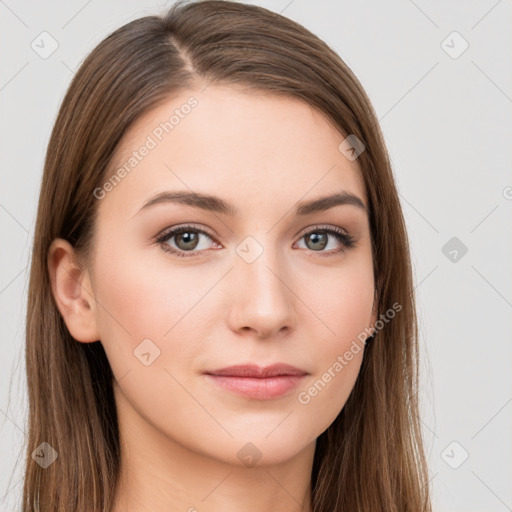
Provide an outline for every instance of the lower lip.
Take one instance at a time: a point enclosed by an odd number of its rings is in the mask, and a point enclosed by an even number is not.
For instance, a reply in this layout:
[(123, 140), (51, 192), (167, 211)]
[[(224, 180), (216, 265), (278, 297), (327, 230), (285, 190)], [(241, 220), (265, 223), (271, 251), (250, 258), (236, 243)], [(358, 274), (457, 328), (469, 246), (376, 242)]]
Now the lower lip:
[(283, 396), (299, 386), (305, 375), (287, 375), (262, 378), (239, 377), (233, 376), (222, 376), (206, 374), (207, 377), (221, 387), (228, 390), (252, 399), (265, 400)]

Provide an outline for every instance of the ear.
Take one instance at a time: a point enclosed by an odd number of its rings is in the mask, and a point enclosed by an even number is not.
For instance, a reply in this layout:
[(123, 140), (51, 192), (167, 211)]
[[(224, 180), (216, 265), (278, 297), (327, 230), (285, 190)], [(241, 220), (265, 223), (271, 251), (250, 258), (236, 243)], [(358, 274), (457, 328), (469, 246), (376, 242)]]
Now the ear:
[(51, 244), (48, 254), (48, 268), (52, 290), (57, 306), (72, 337), (78, 341), (83, 343), (98, 341), (100, 337), (97, 327), (96, 312), (96, 303), (89, 273), (78, 265), (74, 249), (69, 242), (57, 237)]

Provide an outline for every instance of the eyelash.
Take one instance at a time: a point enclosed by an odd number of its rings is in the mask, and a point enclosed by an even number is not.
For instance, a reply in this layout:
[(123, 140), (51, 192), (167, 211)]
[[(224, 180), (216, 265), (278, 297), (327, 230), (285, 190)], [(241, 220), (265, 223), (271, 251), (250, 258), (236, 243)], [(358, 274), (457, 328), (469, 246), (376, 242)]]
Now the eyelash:
[[(165, 242), (174, 236), (181, 233), (192, 231), (206, 235), (216, 243), (218, 243), (213, 235), (207, 231), (196, 227), (192, 225), (183, 225), (164, 230), (161, 234), (157, 235), (155, 242), (161, 246), (164, 251), (171, 253), (179, 257), (193, 257), (202, 251), (179, 251), (169, 246)], [(313, 229), (303, 234), (299, 240), (309, 234), (321, 231), (333, 235), (342, 244), (342, 248), (335, 251), (332, 251), (321, 254), (325, 251), (310, 251), (316, 252), (321, 256), (330, 256), (342, 253), (356, 246), (355, 239), (350, 235), (345, 233), (338, 228), (330, 226), (318, 226)]]

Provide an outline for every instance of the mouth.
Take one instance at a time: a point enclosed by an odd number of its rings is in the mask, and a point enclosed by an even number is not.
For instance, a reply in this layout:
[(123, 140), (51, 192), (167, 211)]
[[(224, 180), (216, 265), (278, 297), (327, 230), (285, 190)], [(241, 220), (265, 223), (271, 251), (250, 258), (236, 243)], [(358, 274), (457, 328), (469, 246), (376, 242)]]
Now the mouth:
[(209, 370), (204, 373), (208, 380), (225, 390), (253, 399), (260, 400), (265, 400), (272, 399), (284, 396), (290, 393), (293, 389), (297, 388), (308, 374), (305, 370), (286, 364), (279, 363), (266, 367), (262, 367), (254, 365), (240, 365), (232, 366), (216, 370)]

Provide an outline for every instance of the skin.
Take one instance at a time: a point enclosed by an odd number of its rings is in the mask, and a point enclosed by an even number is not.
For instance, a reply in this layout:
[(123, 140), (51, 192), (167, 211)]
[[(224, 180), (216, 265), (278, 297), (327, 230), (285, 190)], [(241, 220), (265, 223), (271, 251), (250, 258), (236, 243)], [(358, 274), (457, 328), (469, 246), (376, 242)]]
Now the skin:
[[(364, 348), (308, 403), (300, 404), (297, 394), (310, 388), (376, 319), (370, 231), (366, 211), (349, 204), (301, 217), (294, 214), (295, 203), (346, 190), (368, 202), (356, 161), (350, 161), (337, 149), (344, 136), (320, 113), (301, 100), (216, 85), (179, 92), (161, 106), (140, 118), (125, 135), (115, 156), (114, 172), (173, 111), (193, 95), (199, 104), (100, 201), (92, 254), (86, 269), (77, 266), (71, 245), (57, 238), (50, 248), (49, 263), (53, 292), (66, 325), (77, 342), (102, 341), (115, 377), (114, 386), (122, 442), (121, 480), (114, 512), (223, 511), (310, 511), (310, 479), (316, 440), (339, 415), (357, 379)], [(309, 372), (300, 387), (283, 396), (267, 400), (251, 399), (222, 389), (203, 376), (204, 370), (249, 363), (265, 366), (278, 362), (291, 364)], [(165, 190), (209, 193), (233, 204), (238, 210), (234, 217), (175, 203), (160, 203), (138, 212), (148, 199)], [(190, 223), (213, 232), (215, 238), (195, 232), (201, 238), (192, 257), (178, 257), (162, 249), (165, 244), (186, 253), (187, 245), (176, 236), (159, 245), (154, 238), (167, 227)], [(325, 249), (303, 236), (318, 232), (317, 225), (337, 226), (355, 238), (356, 246), (337, 253), (344, 245), (330, 233)], [(253, 237), (264, 251), (250, 264), (235, 251), (246, 237)], [(150, 339), (161, 352), (147, 367), (133, 353), (144, 339)], [(244, 447), (259, 461), (250, 467), (236, 455)]]

